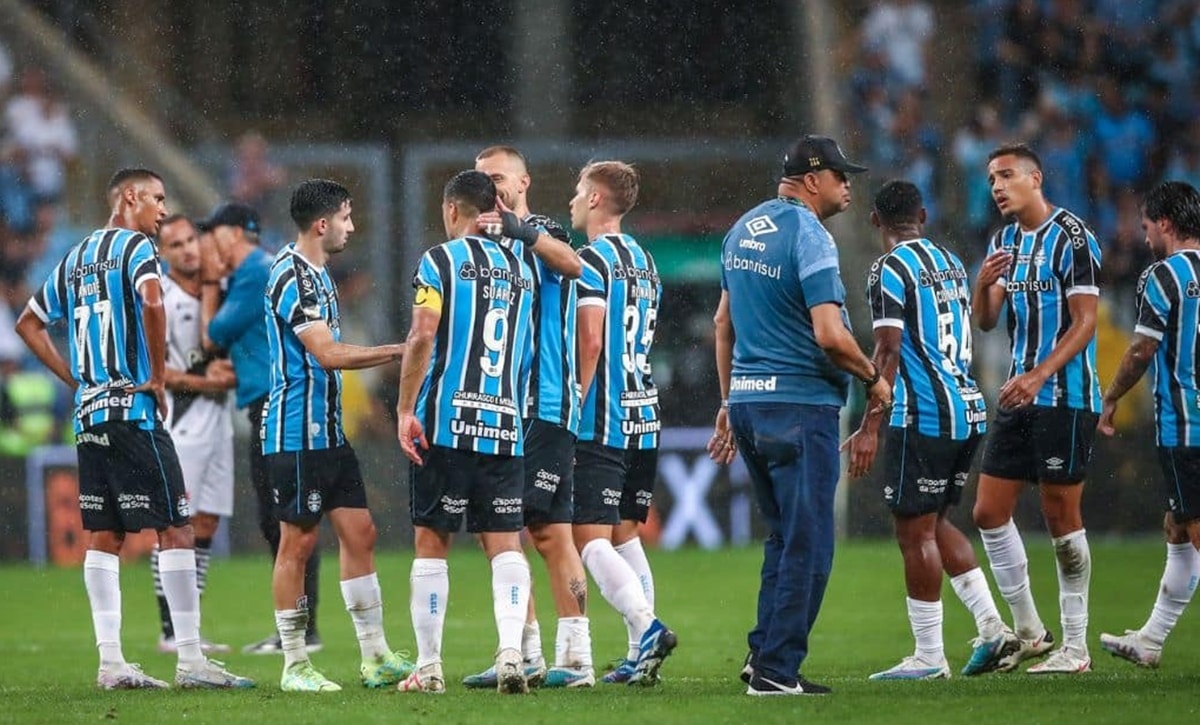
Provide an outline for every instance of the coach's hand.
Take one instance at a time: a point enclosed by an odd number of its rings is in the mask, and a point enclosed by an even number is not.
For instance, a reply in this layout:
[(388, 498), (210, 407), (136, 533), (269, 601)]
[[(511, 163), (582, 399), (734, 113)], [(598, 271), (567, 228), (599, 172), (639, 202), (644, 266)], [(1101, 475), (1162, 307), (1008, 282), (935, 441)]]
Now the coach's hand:
[(398, 437), (401, 448), (407, 458), (417, 465), (423, 465), (423, 460), (417, 449), (418, 444), (422, 450), (428, 450), (429, 446), (421, 423), (411, 412), (399, 415), (398, 426)]
[(1114, 435), (1116, 431), (1114, 423), (1115, 416), (1119, 403), (1115, 400), (1110, 400), (1106, 398), (1103, 402), (1103, 408), (1097, 426), (1097, 430), (1103, 434), (1110, 437)]
[(734, 434), (728, 422), (728, 409), (722, 406), (718, 411), (716, 418), (713, 435), (708, 442), (706, 446), (711, 459), (716, 463), (726, 465), (732, 462), (736, 456), (737, 450)]
[(868, 397), (867, 410), (873, 414), (884, 413), (891, 410), (893, 403), (893, 391), (892, 387), (887, 380), (882, 377), (866, 390)]
[(840, 445), (839, 451), (849, 451), (849, 465), (848, 472), (851, 477), (856, 478), (866, 474), (872, 466), (877, 452), (878, 442), (878, 431), (860, 428)]

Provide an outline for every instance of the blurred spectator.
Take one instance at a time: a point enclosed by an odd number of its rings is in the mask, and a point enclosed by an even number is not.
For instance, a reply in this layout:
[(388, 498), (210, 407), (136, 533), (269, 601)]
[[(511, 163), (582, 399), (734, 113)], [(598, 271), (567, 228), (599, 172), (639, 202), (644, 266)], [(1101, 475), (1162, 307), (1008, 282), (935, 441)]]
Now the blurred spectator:
[(11, 88), (14, 70), (14, 66), (11, 55), (8, 49), (2, 41), (0, 41), (0, 101), (3, 101), (7, 96)]
[(1004, 30), (996, 50), (1001, 62), (996, 90), (1003, 117), (1007, 123), (1014, 123), (1022, 110), (1029, 108), (1038, 93), (1038, 69), (1041, 58), (1038, 44), (1044, 24), (1044, 18), (1036, 0), (1017, 0), (1006, 13), (1003, 25)]
[(1135, 293), (1136, 283), (1143, 270), (1152, 262), (1153, 258), (1145, 242), (1145, 234), (1141, 227), (1140, 194), (1128, 189), (1118, 192), (1115, 205), (1116, 217), (1116, 226), (1110, 239), (1100, 241), (1107, 244), (1104, 254), (1101, 275), (1101, 284), (1110, 303), (1113, 317), (1122, 329), (1132, 329), (1135, 319)]
[(1043, 109), (1041, 122), (1042, 134), (1036, 145), (1043, 162), (1044, 174), (1043, 187), (1046, 198), (1057, 206), (1063, 207), (1087, 219), (1092, 218), (1088, 194), (1086, 171), (1089, 151), (1088, 143), (1074, 119), (1048, 103)]
[(984, 241), (989, 229), (998, 217), (984, 170), (987, 165), (988, 154), (1002, 143), (998, 111), (991, 104), (983, 103), (978, 106), (969, 124), (958, 131), (953, 142), (953, 156), (961, 181), (962, 198), (960, 207), (969, 243), (963, 251), (972, 252)]
[(1140, 109), (1127, 105), (1123, 92), (1114, 80), (1105, 78), (1100, 81), (1100, 112), (1095, 120), (1094, 131), (1098, 160), (1110, 183), (1116, 188), (1141, 188), (1148, 180), (1150, 154), (1157, 136), (1148, 116)]
[(251, 131), (244, 134), (239, 138), (229, 174), (229, 187), (230, 195), (233, 200), (261, 210), (268, 208), (271, 195), (286, 183), (286, 175), (283, 169), (270, 161), (268, 144), (264, 136), (256, 131)]
[(908, 87), (922, 87), (925, 82), (925, 67), (926, 45), (935, 30), (934, 14), (930, 4), (921, 0), (882, 0), (876, 3), (865, 19), (862, 28), (863, 39), (866, 49), (881, 53), (886, 60), (888, 68), (901, 84)]
[(66, 105), (55, 95), (44, 72), (39, 68), (30, 66), (21, 73), (19, 92), (10, 99), (5, 109), (5, 118), (9, 133), (10, 153), (32, 195), (35, 202), (58, 202), (66, 185), (66, 164), (75, 158), (77, 151), (77, 135)]

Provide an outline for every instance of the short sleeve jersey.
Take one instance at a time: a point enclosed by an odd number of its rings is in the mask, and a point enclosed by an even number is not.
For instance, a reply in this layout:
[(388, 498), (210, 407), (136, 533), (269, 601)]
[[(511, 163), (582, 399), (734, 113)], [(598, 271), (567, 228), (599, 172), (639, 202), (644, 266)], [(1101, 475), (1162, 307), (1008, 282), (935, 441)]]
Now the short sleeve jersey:
[(1168, 447), (1200, 447), (1200, 387), (1197, 378), (1200, 369), (1200, 251), (1190, 249), (1179, 251), (1152, 265), (1143, 273), (1138, 283), (1136, 333), (1160, 341), (1151, 363), (1152, 385), (1154, 394), (1158, 445)]

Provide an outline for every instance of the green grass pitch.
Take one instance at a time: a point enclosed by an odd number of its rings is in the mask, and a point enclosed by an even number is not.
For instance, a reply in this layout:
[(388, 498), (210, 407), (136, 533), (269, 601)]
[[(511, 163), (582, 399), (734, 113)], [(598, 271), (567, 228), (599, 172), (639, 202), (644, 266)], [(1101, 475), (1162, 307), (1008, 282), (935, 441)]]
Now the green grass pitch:
[[(653, 690), (606, 685), (583, 691), (537, 691), (524, 698), (463, 689), (460, 678), (489, 664), (496, 640), (490, 600), (490, 572), (480, 552), (464, 549), (454, 553), (444, 655), (449, 691), (442, 697), (363, 690), (357, 683), (358, 648), (338, 591), (335, 556), (325, 558), (320, 621), (326, 647), (313, 661), (346, 689), (333, 695), (285, 695), (278, 690), (280, 658), (228, 655), (229, 669), (259, 679), (258, 689), (239, 692), (101, 692), (94, 687), (96, 655), (80, 571), (6, 566), (0, 569), (0, 722), (278, 722), (599, 723), (752, 722), (1013, 723), (1181, 721), (1200, 710), (1200, 629), (1186, 612), (1168, 645), (1161, 669), (1149, 672), (1110, 657), (1099, 648), (1098, 633), (1140, 626), (1149, 611), (1162, 569), (1165, 548), (1159, 541), (1093, 541), (1090, 642), (1095, 671), (1084, 676), (1035, 678), (1021, 673), (967, 679), (956, 675), (968, 656), (973, 624), (947, 584), (944, 590), (947, 653), (956, 677), (943, 682), (871, 683), (865, 677), (911, 652), (899, 556), (892, 542), (852, 542), (839, 545), (831, 584), (804, 669), (806, 676), (834, 687), (834, 695), (820, 698), (748, 698), (737, 676), (745, 651), (745, 631), (751, 625), (760, 557), (759, 550), (650, 552), (658, 589), (658, 612), (679, 633), (680, 647), (662, 670), (664, 682)], [(268, 563), (264, 557), (214, 561), (204, 602), (204, 630), (212, 638), (239, 646), (268, 634), (272, 623)], [(125, 653), (155, 676), (171, 680), (175, 658), (156, 653), (157, 616), (147, 565), (140, 561), (122, 566)], [(389, 642), (397, 649), (414, 649), (408, 612), (408, 553), (386, 553), (379, 560)], [(1053, 553), (1037, 533), (1029, 533), (1033, 587), (1044, 618), (1059, 635)], [(591, 610), (594, 656), (599, 667), (623, 654), (625, 635), (619, 619), (592, 587)], [(533, 561), (547, 655), (552, 657), (554, 626), (542, 563)]]

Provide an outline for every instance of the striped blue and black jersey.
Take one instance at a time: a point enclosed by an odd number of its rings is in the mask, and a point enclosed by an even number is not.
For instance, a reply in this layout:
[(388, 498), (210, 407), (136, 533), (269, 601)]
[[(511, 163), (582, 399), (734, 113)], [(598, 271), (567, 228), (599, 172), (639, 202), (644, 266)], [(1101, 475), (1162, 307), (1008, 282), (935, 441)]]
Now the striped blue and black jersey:
[(291, 244), (281, 250), (274, 259), (264, 296), (264, 308), (270, 357), (270, 389), (263, 419), (262, 444), (263, 454), (335, 448), (346, 443), (342, 425), (341, 392), (341, 370), (326, 370), (305, 347), (298, 334), (315, 324), (324, 323), (331, 330), (334, 340), (340, 340), (340, 320), (336, 287), (326, 268), (314, 266)]
[(648, 449), (657, 447), (661, 425), (657, 390), (652, 380), (650, 356), (662, 293), (662, 287), (653, 258), (628, 234), (608, 234), (597, 238), (580, 252), (583, 271), (578, 283), (579, 307), (604, 306), (603, 343), (595, 375), (589, 390), (585, 391), (579, 439), (621, 449)]
[(914, 427), (921, 435), (961, 440), (983, 433), (986, 426), (986, 409), (983, 396), (971, 374), (970, 288), (964, 266), (955, 254), (927, 239), (916, 239), (901, 242), (875, 262), (868, 276), (868, 296), (875, 328), (896, 327), (902, 330), (899, 371), (894, 386), (894, 404), (890, 425), (897, 427)]
[(1200, 250), (1182, 250), (1147, 268), (1138, 282), (1136, 333), (1155, 339), (1160, 342), (1151, 365), (1156, 414), (1158, 445), (1168, 447), (1200, 447), (1200, 387), (1196, 378), (1200, 370)]
[[(1008, 273), (996, 282), (1006, 288), (1008, 306), (1007, 324), (1012, 347), (1011, 377), (1026, 373), (1045, 360), (1072, 324), (1067, 298), (1077, 294), (1099, 295), (1100, 248), (1093, 234), (1077, 216), (1063, 209), (1056, 209), (1048, 220), (1034, 230), (1024, 232), (1015, 221), (994, 234), (988, 254), (1002, 250), (1013, 255)], [(1094, 336), (1083, 350), (1047, 379), (1034, 401), (1035, 405), (1085, 409), (1098, 413), (1102, 405), (1095, 361), (1095, 341)]]
[(493, 455), (523, 456), (524, 405), (532, 360), (534, 278), (532, 269), (510, 248), (482, 237), (468, 236), (437, 245), (423, 254), (413, 281), (419, 296), (423, 287), (435, 290), (441, 299), (441, 313), (429, 368), (415, 407), (415, 416), (421, 421), (430, 444)]
[(154, 244), (146, 235), (131, 230), (108, 228), (95, 231), (68, 252), (28, 303), (31, 311), (47, 324), (66, 317), (71, 369), (78, 386), (75, 396), (75, 433), (112, 420), (138, 421), (147, 430), (155, 427), (159, 418), (152, 393), (129, 393), (128, 388), (147, 383), (151, 374), (142, 310), (141, 284), (160, 277), (160, 266)]
[[(533, 360), (529, 383), (528, 416), (565, 428), (577, 436), (580, 422), (580, 404), (576, 370), (576, 318), (577, 294), (575, 280), (566, 279), (543, 263), (535, 253), (520, 241), (504, 238), (503, 242), (511, 246), (533, 270), (535, 285), (533, 309)], [(541, 215), (531, 214), (523, 220), (536, 226), (554, 238), (569, 244), (570, 236), (556, 221)]]

